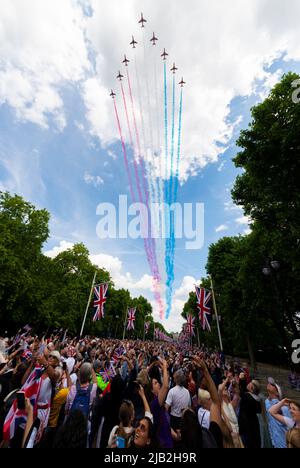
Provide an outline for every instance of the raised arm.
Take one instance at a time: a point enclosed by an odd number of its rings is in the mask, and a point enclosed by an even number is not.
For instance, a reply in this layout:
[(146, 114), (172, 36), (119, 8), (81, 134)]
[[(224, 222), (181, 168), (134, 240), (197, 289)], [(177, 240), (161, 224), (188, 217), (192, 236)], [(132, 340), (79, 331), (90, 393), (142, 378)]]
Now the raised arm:
[(169, 376), (167, 362), (166, 360), (161, 360), (160, 363), (160, 367), (162, 368), (163, 374), (163, 381), (162, 386), (159, 392), (158, 397), (159, 405), (162, 407), (164, 405), (169, 389)]
[(285, 406), (289, 406), (290, 402), (290, 400), (286, 399), (283, 400), (269, 409), (269, 412), (272, 417), (281, 423), (286, 426), (286, 422), (284, 417), (281, 413), (282, 408)]
[(218, 424), (220, 428), (222, 427), (221, 404), (217, 388), (208, 370), (206, 363), (198, 357), (194, 357), (194, 361), (196, 366), (201, 369), (204, 375), (211, 398), (212, 402), (210, 413), (210, 421)]
[(145, 413), (151, 413), (151, 410), (149, 404), (145, 395), (144, 389), (142, 385), (140, 385), (139, 392), (139, 394), (142, 400), (144, 405), (144, 409)]

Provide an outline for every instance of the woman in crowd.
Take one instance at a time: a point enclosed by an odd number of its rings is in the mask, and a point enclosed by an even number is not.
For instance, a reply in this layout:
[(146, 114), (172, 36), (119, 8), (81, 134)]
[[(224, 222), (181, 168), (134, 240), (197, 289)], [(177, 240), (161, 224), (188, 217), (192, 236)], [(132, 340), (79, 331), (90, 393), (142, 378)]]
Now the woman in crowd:
[[(300, 403), (286, 399), (285, 399), (270, 408), (269, 411), (270, 415), (286, 427), (288, 431), (286, 435), (287, 444), (288, 448), (300, 448)], [(287, 417), (283, 415), (283, 407), (288, 407), (290, 411), (291, 417)]]

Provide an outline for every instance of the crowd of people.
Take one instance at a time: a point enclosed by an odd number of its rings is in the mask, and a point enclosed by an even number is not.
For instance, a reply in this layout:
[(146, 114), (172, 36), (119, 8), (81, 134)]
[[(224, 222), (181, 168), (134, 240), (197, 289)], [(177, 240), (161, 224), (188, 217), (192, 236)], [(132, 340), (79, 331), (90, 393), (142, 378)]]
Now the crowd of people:
[[(69, 337), (66, 333), (42, 337), (34, 336), (31, 330), (11, 338), (0, 338), (0, 441), (2, 448), (51, 448), (172, 449), (194, 452), (202, 448), (300, 448), (300, 404), (286, 399), (277, 383), (270, 377), (261, 383), (252, 376), (246, 364), (226, 359), (222, 353), (209, 351), (204, 348), (191, 348), (186, 344), (103, 339), (93, 337), (77, 338)], [(264, 387), (266, 394), (261, 393)]]
[(300, 392), (300, 375), (298, 372), (294, 371), (289, 375), (289, 383), (291, 388), (295, 390)]

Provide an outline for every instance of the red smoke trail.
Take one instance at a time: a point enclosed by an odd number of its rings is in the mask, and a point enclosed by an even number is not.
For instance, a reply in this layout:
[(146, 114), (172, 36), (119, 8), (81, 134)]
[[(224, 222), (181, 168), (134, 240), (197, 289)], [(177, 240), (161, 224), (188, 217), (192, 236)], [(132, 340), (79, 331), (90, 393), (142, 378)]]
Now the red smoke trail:
[(121, 140), (124, 157), (125, 164), (129, 182), (131, 195), (133, 200), (135, 200), (134, 190), (129, 166), (127, 152), (126, 147), (123, 136), (121, 126), (118, 112), (116, 102), (114, 99), (114, 105), (117, 123)]
[[(136, 115), (134, 101), (132, 91), (131, 82), (128, 69), (127, 70), (127, 75), (128, 85), (131, 103), (132, 109), (133, 120), (136, 137), (139, 160), (141, 166), (142, 176), (143, 186), (145, 197), (146, 204), (148, 205), (149, 196), (148, 189), (146, 182), (146, 178), (144, 164), (142, 160), (142, 153), (141, 148), (140, 137), (137, 125), (136, 119)], [(142, 195), (141, 193), (140, 201), (142, 204)]]
[[(120, 120), (117, 108), (116, 102), (114, 99), (114, 105), (117, 123), (123, 151), (126, 168), (128, 169), (129, 179), (131, 182), (131, 178), (129, 169), (127, 152), (126, 147), (123, 136), (121, 127)], [(150, 249), (147, 244), (148, 244), (149, 239), (144, 239), (144, 245), (147, 257), (148, 262), (151, 269), (152, 261), (152, 257)], [(134, 194), (133, 187), (131, 184), (131, 193), (133, 201), (135, 199)], [(141, 191), (139, 187), (139, 194), (141, 197)]]
[[(130, 122), (128, 112), (128, 110), (126, 98), (123, 85), (121, 81), (121, 87), (125, 112), (126, 116), (127, 124), (130, 138), (130, 142), (133, 149), (134, 149), (134, 144), (133, 139)], [(134, 168), (136, 183), (139, 196), (141, 195), (141, 188), (140, 184), (138, 168), (135, 156), (135, 151), (134, 153)], [(133, 197), (133, 202), (136, 202), (135, 197)]]

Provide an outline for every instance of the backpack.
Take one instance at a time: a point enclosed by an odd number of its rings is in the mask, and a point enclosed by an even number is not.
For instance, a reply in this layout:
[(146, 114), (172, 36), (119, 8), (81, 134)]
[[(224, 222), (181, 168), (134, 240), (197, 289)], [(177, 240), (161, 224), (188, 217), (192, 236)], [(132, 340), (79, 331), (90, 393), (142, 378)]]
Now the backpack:
[(73, 412), (77, 410), (84, 414), (85, 415), (87, 419), (89, 419), (90, 413), (90, 401), (91, 393), (93, 386), (91, 383), (87, 389), (82, 389), (78, 381), (76, 387), (77, 389), (76, 395), (75, 397), (71, 408), (71, 412)]
[(202, 434), (203, 448), (206, 449), (212, 448), (213, 449), (217, 449), (218, 447), (216, 441), (214, 437), (210, 431), (202, 427)]
[(131, 431), (133, 432), (127, 433), (125, 432), (123, 428), (119, 426), (115, 434), (116, 437), (120, 437), (124, 439), (125, 441), (125, 448), (130, 448), (132, 440), (133, 440), (134, 430)]

